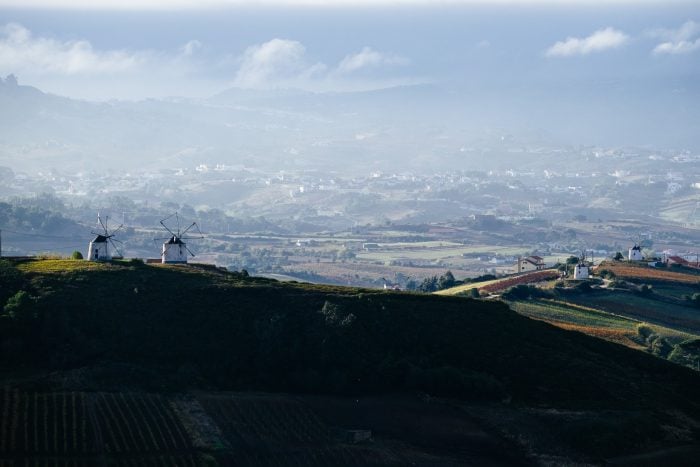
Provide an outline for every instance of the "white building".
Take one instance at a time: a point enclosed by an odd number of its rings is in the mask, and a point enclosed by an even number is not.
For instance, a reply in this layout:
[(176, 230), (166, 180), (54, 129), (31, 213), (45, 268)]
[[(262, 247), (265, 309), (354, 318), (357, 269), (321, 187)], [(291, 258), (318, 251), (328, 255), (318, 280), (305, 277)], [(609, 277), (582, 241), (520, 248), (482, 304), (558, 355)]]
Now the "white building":
[(525, 258), (518, 258), (516, 266), (516, 273), (528, 272), (533, 271), (545, 269), (546, 266), (542, 257), (536, 256), (529, 256)]
[(574, 280), (584, 280), (589, 278), (590, 272), (590, 267), (585, 263), (581, 262), (576, 264), (574, 268)]
[(167, 242), (163, 243), (162, 254), (162, 263), (174, 264), (183, 263), (187, 263), (188, 257), (188, 251), (184, 242), (179, 238), (173, 235)]
[(87, 259), (91, 261), (108, 261), (112, 259), (112, 257), (109, 252), (108, 239), (105, 235), (97, 235), (89, 244), (88, 255)]
[(641, 247), (638, 245), (634, 245), (633, 247), (629, 248), (628, 255), (628, 260), (631, 261), (639, 261), (643, 260), (643, 256), (642, 254)]

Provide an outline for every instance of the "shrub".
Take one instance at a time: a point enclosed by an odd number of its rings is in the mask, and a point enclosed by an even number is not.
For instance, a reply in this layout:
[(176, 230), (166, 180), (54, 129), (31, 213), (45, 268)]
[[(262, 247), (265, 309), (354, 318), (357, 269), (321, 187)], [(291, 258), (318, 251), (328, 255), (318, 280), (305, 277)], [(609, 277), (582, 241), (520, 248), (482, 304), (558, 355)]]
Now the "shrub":
[(534, 286), (523, 284), (519, 284), (519, 285), (512, 287), (502, 294), (502, 297), (507, 300), (523, 300), (531, 298), (545, 297), (550, 295), (546, 291)]
[(606, 279), (612, 280), (616, 278), (616, 274), (612, 271), (605, 269), (598, 271), (598, 275), (603, 278)]
[(80, 260), (84, 259), (82, 254), (80, 251), (74, 250), (71, 255), (71, 259), (76, 260)]
[(36, 318), (36, 313), (32, 304), (32, 299), (26, 291), (20, 290), (14, 296), (10, 297), (4, 307), (3, 312), (13, 320), (22, 321), (27, 321)]
[(470, 283), (483, 282), (497, 279), (497, 276), (493, 274), (486, 274), (479, 276), (478, 276), (464, 281)]
[(637, 325), (637, 332), (642, 338), (647, 339), (654, 333), (652, 329), (645, 323), (641, 323)]

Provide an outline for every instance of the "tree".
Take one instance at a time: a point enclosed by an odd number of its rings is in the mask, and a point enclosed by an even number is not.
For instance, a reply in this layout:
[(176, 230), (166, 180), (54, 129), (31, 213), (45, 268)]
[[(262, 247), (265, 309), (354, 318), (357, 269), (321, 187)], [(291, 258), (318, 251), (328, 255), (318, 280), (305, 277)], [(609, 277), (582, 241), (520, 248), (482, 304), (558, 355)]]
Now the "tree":
[(76, 260), (82, 260), (83, 258), (83, 256), (81, 252), (76, 250), (74, 251), (73, 251), (71, 255), (71, 259)]
[(437, 286), (438, 290), (448, 289), (454, 286), (456, 282), (455, 278), (449, 269), (444, 275), (440, 276)]
[(574, 265), (579, 263), (579, 258), (575, 256), (571, 256), (566, 260), (566, 264), (570, 265)]
[(436, 291), (438, 286), (438, 276), (433, 276), (431, 277), (425, 278), (419, 286), (418, 290), (422, 292), (428, 292), (428, 293)]
[(624, 260), (624, 257), (622, 253), (618, 251), (613, 258), (613, 259), (617, 261), (621, 261)]

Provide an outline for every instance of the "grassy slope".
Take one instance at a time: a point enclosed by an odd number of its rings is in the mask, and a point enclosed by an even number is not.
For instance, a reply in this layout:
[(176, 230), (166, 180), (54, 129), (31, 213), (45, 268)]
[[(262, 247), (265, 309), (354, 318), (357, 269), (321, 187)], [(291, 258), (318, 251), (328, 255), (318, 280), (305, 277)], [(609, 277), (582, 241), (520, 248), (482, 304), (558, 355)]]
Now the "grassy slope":
[[(130, 263), (97, 265), (66, 261), (28, 262), (0, 273), (2, 301), (6, 302), (9, 289), (26, 291), (33, 297), (30, 309), (38, 315), (22, 320), (0, 317), (1, 363), (5, 381), (28, 390), (173, 390), (204, 389), (281, 391), (298, 393), (379, 394), (415, 391), (450, 396), (482, 408), (466, 408), (468, 414), (529, 452), (583, 458), (635, 452), (638, 448), (693, 442), (700, 438), (700, 398), (697, 392), (700, 375), (646, 354), (577, 333), (565, 331), (514, 313), (503, 304), (456, 298), (286, 283), (228, 273), (207, 267), (176, 267)], [(567, 424), (575, 412), (577, 423), (563, 434), (542, 438), (541, 420)], [(679, 426), (687, 426), (682, 437), (671, 438)], [(616, 321), (601, 316), (601, 324), (616, 325)]]
[[(666, 387), (670, 384), (694, 406), (697, 396), (685, 387), (699, 376), (647, 356), (522, 317), (501, 304), (453, 298), (284, 283), (226, 273), (214, 269), (138, 265), (101, 265), (66, 261), (21, 264), (23, 287), (34, 297), (39, 318), (21, 328), (25, 336), (5, 364), (11, 364), (17, 356), (25, 357), (27, 365), (54, 370), (65, 370), (110, 362), (130, 365), (151, 372), (180, 375), (187, 383), (221, 388), (342, 392), (384, 391), (411, 388), (467, 397), (510, 397), (523, 401), (574, 404), (659, 404), (665, 401), (675, 404)], [(628, 393), (628, 380), (639, 380), (642, 373), (645, 377), (636, 393)]]

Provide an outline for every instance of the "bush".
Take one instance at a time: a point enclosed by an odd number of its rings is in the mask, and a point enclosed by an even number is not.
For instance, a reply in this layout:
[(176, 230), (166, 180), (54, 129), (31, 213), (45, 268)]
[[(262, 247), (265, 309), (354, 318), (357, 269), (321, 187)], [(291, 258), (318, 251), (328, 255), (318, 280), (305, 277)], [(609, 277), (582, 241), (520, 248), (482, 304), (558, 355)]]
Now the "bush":
[(616, 278), (616, 274), (612, 271), (605, 269), (598, 271), (598, 275), (602, 278), (610, 280), (612, 280)]
[(535, 286), (528, 285), (524, 284), (519, 284), (518, 286), (512, 287), (502, 294), (502, 297), (506, 300), (523, 300), (531, 298), (546, 297), (550, 295), (547, 292)]
[(27, 321), (36, 318), (36, 313), (33, 307), (32, 300), (28, 293), (26, 291), (20, 290), (14, 296), (10, 297), (4, 307), (3, 312), (12, 319), (18, 321)]
[(480, 276), (479, 276), (463, 281), (466, 283), (472, 283), (483, 282), (497, 279), (497, 276), (493, 274), (485, 274)]
[(642, 338), (647, 339), (655, 332), (645, 323), (640, 323), (637, 327), (637, 332)]
[(76, 260), (80, 260), (84, 259), (82, 254), (80, 251), (74, 250), (71, 255), (71, 259)]

